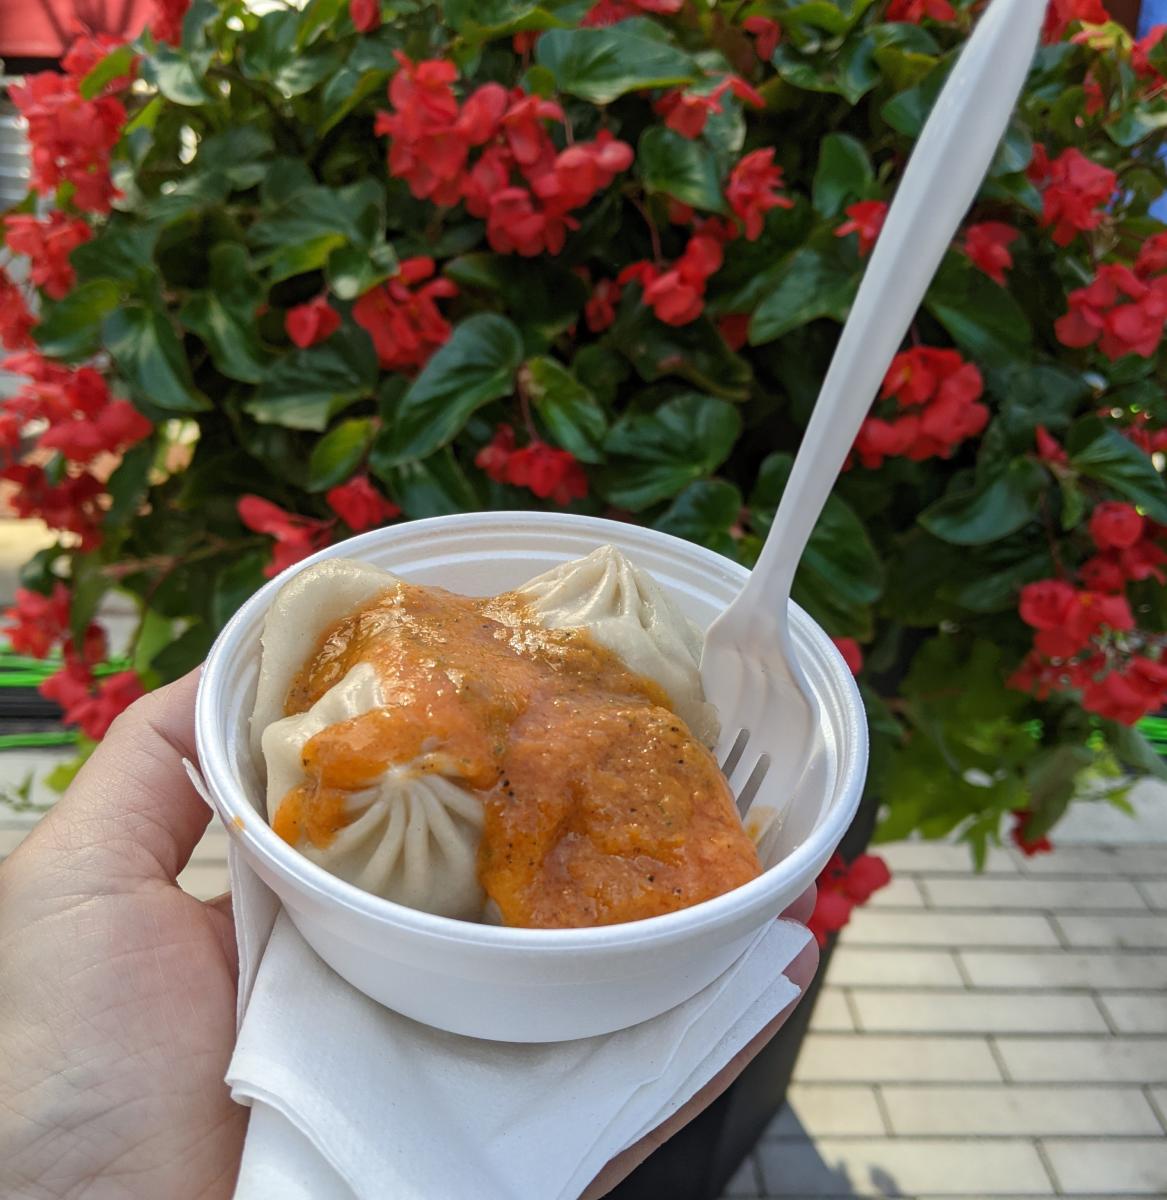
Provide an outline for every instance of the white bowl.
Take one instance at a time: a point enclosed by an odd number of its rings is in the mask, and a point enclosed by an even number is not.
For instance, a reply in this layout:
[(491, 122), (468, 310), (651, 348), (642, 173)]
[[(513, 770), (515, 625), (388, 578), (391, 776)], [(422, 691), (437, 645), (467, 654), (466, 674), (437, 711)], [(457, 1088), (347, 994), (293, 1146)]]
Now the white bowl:
[(775, 839), (763, 850), (765, 871), (758, 879), (719, 897), (677, 912), (636, 922), (585, 929), (537, 930), (480, 925), (418, 912), (367, 893), (322, 870), (276, 836), (264, 817), (262, 775), (248, 748), (248, 720), (255, 694), (262, 622), (276, 592), (296, 570), (328, 557), (344, 556), (392, 570), (409, 580), (472, 595), (495, 594), (605, 544), (614, 544), (655, 577), (688, 616), (704, 629), (740, 591), (748, 571), (707, 549), (653, 530), (605, 520), (562, 514), (493, 512), (422, 520), (377, 530), (328, 548), (272, 581), (246, 602), (219, 636), (207, 660), (197, 700), (197, 743), (203, 773), (220, 816), (249, 865), (273, 889), (306, 941), (337, 973), (373, 999), (418, 1021), (459, 1034), (518, 1043), (562, 1040), (610, 1032), (658, 1015), (692, 996), (726, 970), (773, 919), (814, 881), (854, 817), (866, 773), (867, 735), (863, 706), (853, 678), (829, 638), (799, 607), (790, 606), (794, 640), (823, 715), (820, 746)]

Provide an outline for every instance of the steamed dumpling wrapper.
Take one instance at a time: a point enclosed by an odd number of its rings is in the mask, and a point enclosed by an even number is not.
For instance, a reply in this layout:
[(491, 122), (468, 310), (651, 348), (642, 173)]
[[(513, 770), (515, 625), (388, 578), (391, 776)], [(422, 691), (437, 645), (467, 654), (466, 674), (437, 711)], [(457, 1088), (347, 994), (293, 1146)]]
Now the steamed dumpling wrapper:
[[(587, 630), (584, 642), (609, 663), (609, 685), (638, 692), (638, 705), (659, 714), (658, 725), (675, 710), (703, 742), (716, 738), (716, 716), (702, 697), (698, 667), (701, 638), (652, 579), (609, 546), (581, 560), (555, 568), (499, 601), (474, 601), (407, 585), (388, 572), (346, 560), (328, 560), (300, 573), (279, 593), (266, 621), (252, 738), (267, 767), (267, 809), (277, 831), (319, 865), (359, 887), (412, 907), (465, 919), (482, 919), (484, 896), (479, 879), (484, 799), (499, 786), (495, 763), (453, 756), (450, 739), (435, 735), (433, 702), (450, 721), (450, 693), (474, 697), (473, 671), (449, 669), (447, 644), (476, 636), (497, 653), (499, 629), (515, 628), (514, 638), (530, 642), (532, 626), (561, 632), (538, 636), (578, 656), (576, 630)], [(383, 661), (379, 670), (359, 657), (379, 644), (369, 630), (381, 619), (397, 623), (396, 639), (409, 641), (418, 615), (401, 610), (402, 597), (433, 593), (461, 605), (461, 620), (434, 641), (441, 686), (420, 718), (416, 694), (410, 703), (408, 678)], [(317, 789), (304, 804), (309, 758), (329, 755), (328, 742), (355, 735), (383, 717), (393, 723), (384, 727), (399, 743), (396, 757), (377, 764), (342, 790)], [(732, 875), (740, 849), (715, 820), (705, 832), (710, 854), (728, 856)], [(670, 732), (646, 725), (645, 744), (674, 739), (682, 762), (687, 732), (679, 725)], [(307, 692), (299, 680), (306, 658), (325, 669)], [(536, 775), (550, 781), (560, 766), (553, 744)], [(707, 753), (694, 746), (700, 760), (684, 769), (719, 774)], [(326, 644), (347, 628), (340, 658)], [(634, 776), (641, 763), (629, 759), (616, 776)], [(609, 850), (639, 863), (635, 846)], [(575, 786), (567, 776), (554, 785), (563, 797)], [(526, 701), (519, 698), (508, 720), (520, 719)], [(582, 911), (565, 923), (595, 923)], [(366, 651), (345, 649), (367, 635)], [(323, 810), (327, 836), (316, 836)], [(671, 902), (674, 908), (706, 896)], [(575, 817), (570, 806), (557, 819)], [(535, 745), (546, 731), (532, 730)], [(418, 625), (423, 640), (434, 632)], [(644, 688), (660, 689), (647, 701)], [(608, 736), (598, 727), (585, 735)]]

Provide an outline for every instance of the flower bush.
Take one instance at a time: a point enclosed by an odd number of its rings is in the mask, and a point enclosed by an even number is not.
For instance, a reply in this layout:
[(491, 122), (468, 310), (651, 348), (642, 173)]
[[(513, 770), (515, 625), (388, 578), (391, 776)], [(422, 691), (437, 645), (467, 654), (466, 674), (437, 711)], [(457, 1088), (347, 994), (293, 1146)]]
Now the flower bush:
[[(18, 509), (61, 531), (60, 545), (30, 561), (7, 635), (21, 653), (65, 655), (45, 690), (94, 738), (136, 693), (195, 666), (230, 613), (267, 577), (340, 537), (390, 521), (485, 508), (564, 508), (648, 523), (750, 564), (767, 531), (830, 355), (908, 153), (981, 5), (948, 0), (318, 0), (256, 17), (235, 0), (160, 0), (153, 27), (131, 47), (83, 37), (56, 74), (37, 75), (11, 92), (30, 129), (33, 195), (4, 221), (4, 241), (27, 269), (0, 276), (0, 333), (26, 383), (0, 414), (0, 463)], [(1054, 0), (1024, 96), (987, 179), (886, 378), (800, 568), (794, 594), (840, 643), (863, 682), (875, 741), (872, 786), (885, 801), (879, 837), (958, 832), (981, 854), (1013, 812), (1017, 844), (1034, 851), (1074, 797), (1115, 787), (1121, 769), (1160, 769), (1132, 724), (1167, 698), (1167, 492), (1160, 471), (1167, 438), (1162, 341), (1167, 313), (1167, 232), (1147, 211), (1164, 189), (1167, 47), (1162, 28), (1135, 43), (1095, 0)], [(137, 598), (141, 619), (126, 672), (95, 674), (106, 644), (94, 614), (113, 588)], [(847, 906), (877, 883), (864, 875), (845, 896)]]

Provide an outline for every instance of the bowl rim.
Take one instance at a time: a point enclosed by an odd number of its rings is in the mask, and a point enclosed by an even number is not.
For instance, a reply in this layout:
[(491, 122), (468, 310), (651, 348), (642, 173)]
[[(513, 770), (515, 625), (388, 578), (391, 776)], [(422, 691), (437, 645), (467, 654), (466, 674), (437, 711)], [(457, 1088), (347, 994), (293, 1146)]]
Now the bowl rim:
[(248, 627), (267, 610), (278, 591), (298, 572), (334, 557), (360, 558), (363, 547), (382, 546), (387, 534), (424, 539), (427, 532), (518, 523), (544, 525), (547, 530), (598, 537), (597, 545), (634, 541), (745, 581), (749, 570), (712, 550), (661, 531), (598, 517), (524, 510), (496, 510), (419, 519), (373, 530), (332, 545), (285, 569), (246, 600), (215, 639), (202, 671), (196, 701), (196, 742), (200, 766), (213, 806), (232, 837), (298, 893), (311, 893), (317, 900), (402, 931), (445, 942), (501, 950), (550, 950), (582, 952), (673, 941), (713, 925), (723, 925), (747, 912), (765, 907), (769, 896), (810, 871), (830, 855), (855, 816), (866, 774), (868, 734), (865, 711), (856, 682), (830, 637), (792, 600), (791, 615), (795, 640), (807, 642), (817, 651), (853, 734), (853, 753), (840, 756), (834, 793), (841, 798), (798, 847), (758, 877), (723, 894), (676, 911), (635, 921), (581, 928), (537, 929), (488, 925), (423, 912), (370, 893), (326, 871), (279, 838), (234, 775), (220, 720), (218, 699), (229, 685), (233, 653)]

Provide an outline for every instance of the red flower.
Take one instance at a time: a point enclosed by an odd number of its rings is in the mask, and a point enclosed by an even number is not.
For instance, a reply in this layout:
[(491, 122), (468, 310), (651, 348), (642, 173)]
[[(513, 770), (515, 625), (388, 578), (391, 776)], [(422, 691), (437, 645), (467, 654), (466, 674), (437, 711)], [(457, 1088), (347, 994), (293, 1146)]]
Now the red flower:
[(777, 22), (769, 18), (761, 16), (753, 16), (748, 18), (741, 24), (744, 30), (754, 36), (756, 53), (762, 61), (767, 62), (772, 58), (781, 39), (781, 27)]
[(1006, 284), (1005, 271), (1013, 266), (1013, 260), (1008, 247), (1020, 236), (1020, 231), (1007, 223), (990, 221), (971, 225), (966, 230), (963, 250), (973, 264), (1002, 287)]
[(859, 235), (859, 255), (864, 258), (873, 247), (883, 226), (889, 206), (887, 202), (874, 200), (856, 202), (846, 207), (845, 214), (849, 219), (835, 229), (835, 237), (844, 237), (854, 232)]
[(1129, 548), (1139, 541), (1143, 534), (1145, 522), (1132, 505), (1120, 502), (1103, 502), (1096, 506), (1089, 521), (1089, 531), (1099, 549), (1104, 550)]
[(1034, 158), (1027, 173), (1032, 181), (1043, 187), (1043, 211), (1040, 224), (1053, 227), (1052, 238), (1060, 246), (1070, 245), (1079, 232), (1096, 228), (1104, 218), (1103, 207), (1110, 202), (1117, 188), (1117, 176), (1114, 172), (1093, 162), (1073, 147), (1063, 151), (1057, 158), (1049, 160), (1043, 148), (1035, 146)]
[(429, 279), (434, 271), (433, 259), (421, 256), (402, 261), (397, 276), (363, 294), (353, 305), (353, 320), (370, 335), (382, 366), (389, 370), (412, 370), (422, 367), (433, 352), (448, 340), (452, 328), (437, 307), (437, 301), (457, 295), (457, 286), (445, 278)]
[(701, 134), (711, 113), (722, 112), (721, 98), (728, 89), (740, 100), (755, 107), (764, 107), (764, 101), (760, 94), (744, 80), (735, 75), (727, 75), (710, 92), (703, 94), (674, 90), (666, 92), (654, 105), (655, 111), (665, 117), (665, 125), (688, 139), (695, 139)]
[[(1133, 268), (1136, 275), (1145, 280), (1149, 277), (1167, 272), (1167, 231), (1145, 239), (1141, 246)], [(1161, 28), (1167, 29), (1167, 25)]]
[(4, 270), (0, 267), (0, 345), (9, 350), (21, 350), (33, 347), (32, 332), (37, 322), (27, 305), (21, 290)]
[(366, 475), (360, 474), (326, 492), (326, 501), (335, 513), (356, 533), (380, 526), (400, 514), (401, 509), (382, 495), (372, 484)]
[(1054, 322), (1055, 334), (1063, 344), (1075, 348), (1084, 347), (1098, 342), (1100, 351), (1112, 360), (1131, 353), (1150, 358), (1156, 351), (1167, 323), (1167, 275), (1145, 282), (1128, 267), (1116, 263), (1098, 267), (1094, 281), (1086, 287), (1074, 290), (1068, 295), (1069, 311)]
[(273, 560), (263, 573), (270, 578), (326, 546), (331, 539), (330, 534), (333, 522), (303, 516), (285, 511), (273, 503), (258, 496), (246, 494), (238, 499), (236, 506), (239, 518), (248, 529), (275, 538)]
[(349, 15), (355, 29), (358, 33), (369, 33), (379, 28), (381, 21), (380, 0), (349, 0)]
[(1015, 821), (1010, 833), (1011, 838), (1026, 857), (1031, 857), (1037, 854), (1051, 852), (1053, 847), (1048, 838), (1044, 836), (1034, 839), (1030, 837), (1027, 831), (1035, 815), (1031, 812), (1023, 810), (1014, 810), (1013, 814)]
[(841, 930), (849, 921), (854, 904), (852, 900), (840, 891), (824, 889), (820, 887), (815, 899), (815, 906), (807, 926), (820, 947), (825, 947), (829, 934)]
[(82, 464), (90, 462), (101, 453), (121, 452), (148, 437), (154, 428), (149, 421), (128, 401), (111, 401), (92, 419), (81, 415), (71, 421), (61, 421), (40, 436), (39, 444), (42, 448), (58, 450), (68, 460)]
[(98, 741), (104, 736), (118, 715), (144, 694), (140, 679), (135, 671), (125, 671), (106, 677), (94, 688), (94, 677), (87, 665), (67, 655), (64, 667), (41, 684), (38, 690), (62, 708), (64, 723), (78, 726), (87, 737)]
[(1068, 465), (1068, 456), (1065, 450), (1060, 444), (1042, 425), (1038, 425), (1035, 430), (1035, 438), (1038, 455), (1046, 464), (1062, 466)]
[(1027, 584), (1021, 590), (1019, 616), (1030, 626), (1039, 630), (1056, 629), (1064, 625), (1067, 620), (1076, 595), (1074, 588), (1066, 582), (1052, 579)]
[(1097, 678), (1089, 680), (1082, 689), (1082, 705), (1087, 711), (1124, 724), (1133, 725), (1148, 713), (1161, 707), (1167, 694), (1167, 664), (1147, 658), (1134, 657), (1122, 668), (1109, 671)]
[(723, 252), (720, 241), (702, 232), (697, 232), (689, 239), (684, 252), (671, 269), (643, 283), (643, 300), (652, 307), (657, 318), (663, 322), (680, 326), (695, 320), (703, 312), (705, 283), (722, 266)]
[(76, 278), (69, 257), (73, 250), (92, 239), (92, 230), (84, 220), (70, 218), (55, 209), (44, 222), (30, 215), (11, 215), (5, 218), (7, 247), (14, 253), (25, 255), (30, 259), (29, 279), (53, 299), (60, 300), (72, 289)]
[(16, 484), (18, 489), (11, 497), (11, 503), (17, 515), (23, 517), (40, 517), (50, 528), (72, 532), (79, 537), (79, 549), (84, 551), (94, 549), (100, 544), (103, 513), (96, 499), (104, 493), (103, 485), (93, 476), (86, 472), (66, 476), (56, 483), (51, 483), (41, 467), (33, 464), (16, 464), (0, 471), (0, 477)]
[(318, 297), (308, 303), (293, 307), (285, 314), (285, 329), (291, 341), (300, 348), (307, 348), (324, 341), (332, 335), (341, 325), (341, 317), (328, 303), (324, 297)]
[(616, 317), (616, 309), (621, 297), (621, 287), (611, 279), (601, 279), (596, 284), (585, 306), (584, 312), (587, 325), (591, 332), (600, 333), (612, 325)]
[(815, 907), (808, 926), (820, 946), (825, 945), (828, 935), (841, 929), (847, 924), (854, 907), (864, 904), (875, 891), (889, 883), (892, 876), (885, 862), (876, 855), (861, 854), (849, 866), (839, 854), (835, 853), (821, 872), (817, 882), (817, 891)]
[(150, 32), (158, 41), (177, 46), (181, 43), (183, 22), (190, 5), (190, 0), (153, 0), (154, 12), (150, 26)]
[(748, 331), (751, 318), (749, 313), (729, 313), (720, 317), (717, 322), (718, 330), (728, 346), (735, 352), (743, 348), (748, 343)]
[(858, 904), (865, 903), (873, 893), (891, 882), (891, 873), (885, 861), (880, 856), (869, 854), (861, 854), (852, 861), (843, 880), (843, 889)]
[(2, 630), (13, 652), (44, 659), (58, 643), (69, 636), (70, 624), (70, 594), (64, 583), (56, 582), (49, 596), (23, 588), (16, 589), (15, 604), (4, 612), (4, 618), (11, 623)]
[(856, 640), (852, 638), (832, 638), (833, 643), (840, 652), (853, 675), (859, 675), (863, 666), (863, 654), (861, 648)]
[(475, 463), (490, 479), (500, 483), (506, 483), (508, 464), (516, 448), (514, 430), (509, 424), (501, 424), (497, 429), (491, 441), (479, 451), (475, 458)]
[(1110, 18), (1101, 0), (1049, 0), (1046, 16), (1042, 32), (1042, 40), (1047, 43), (1056, 42), (1062, 38), (1070, 24), (1077, 22), (1088, 24), (1105, 24)]
[(743, 225), (748, 240), (756, 240), (763, 231), (765, 215), (771, 208), (793, 208), (793, 200), (778, 193), (782, 183), (782, 169), (773, 163), (774, 148), (763, 148), (745, 155), (732, 169), (725, 194), (731, 208)]
[[(105, 58), (124, 44), (120, 39), (107, 34), (92, 34), (84, 33), (76, 38), (61, 61), (61, 65), (67, 75), (79, 83)], [(111, 80), (104, 86), (103, 93), (120, 92), (133, 82), (133, 71), (137, 69), (135, 59), (135, 67), (131, 68), (131, 73)]]
[(526, 487), (543, 500), (549, 498), (562, 507), (573, 500), (585, 498), (589, 489), (586, 475), (580, 464), (568, 451), (557, 449), (535, 439), (525, 447), (512, 453), (508, 464), (507, 479), (513, 485)]
[(1157, 80), (1161, 77), (1156, 65), (1151, 62), (1150, 56), (1167, 34), (1167, 24), (1159, 24), (1150, 28), (1146, 34), (1131, 46), (1131, 65), (1137, 76)]
[(919, 24), (925, 17), (937, 22), (949, 22), (955, 19), (956, 14), (948, 0), (890, 0), (885, 19), (891, 22), (905, 22)]
[(886, 457), (905, 456), (914, 461), (949, 456), (961, 442), (980, 433), (988, 422), (989, 411), (979, 400), (983, 390), (982, 376), (974, 364), (966, 362), (957, 351), (921, 346), (900, 353), (892, 360), (881, 390), (881, 400), (895, 400), (895, 407), (886, 417), (872, 416), (863, 423), (853, 449), (863, 467), (880, 467)]

